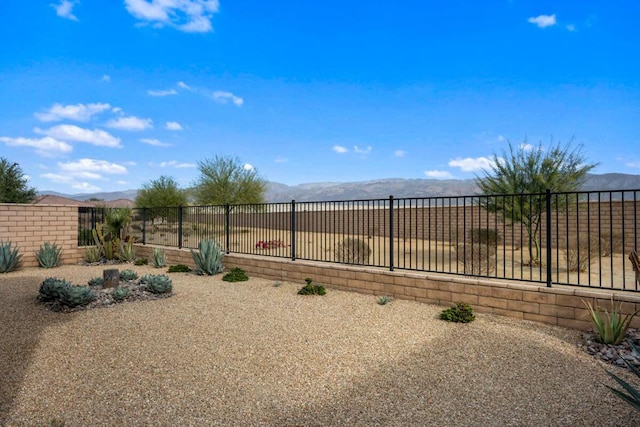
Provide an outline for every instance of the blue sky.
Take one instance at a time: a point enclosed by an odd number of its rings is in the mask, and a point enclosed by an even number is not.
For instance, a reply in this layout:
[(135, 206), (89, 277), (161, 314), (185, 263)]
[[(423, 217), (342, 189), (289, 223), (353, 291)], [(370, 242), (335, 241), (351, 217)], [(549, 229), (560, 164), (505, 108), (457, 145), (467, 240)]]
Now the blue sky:
[(173, 176), (183, 187), (192, 184), (198, 175), (197, 161), (217, 155), (236, 156), (269, 180), (288, 184), (357, 181), (391, 178), (473, 178), (492, 156), (511, 144), (565, 142), (582, 145), (587, 160), (600, 163), (594, 173), (640, 173), (640, 4), (636, 2), (504, 0), (470, 1), (364, 1), (146, 0), (0, 0), (0, 156), (19, 163), (36, 189), (75, 193), (132, 189), (163, 175)]

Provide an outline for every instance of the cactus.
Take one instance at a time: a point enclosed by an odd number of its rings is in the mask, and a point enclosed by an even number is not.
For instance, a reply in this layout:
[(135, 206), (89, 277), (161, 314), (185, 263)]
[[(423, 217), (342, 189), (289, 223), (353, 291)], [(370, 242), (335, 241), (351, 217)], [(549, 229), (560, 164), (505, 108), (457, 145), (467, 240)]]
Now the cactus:
[(65, 290), (65, 288), (72, 286), (70, 283), (63, 279), (52, 278), (46, 278), (42, 283), (39, 289), (39, 299), (42, 301), (53, 301), (58, 300), (60, 296)]
[(5, 273), (10, 272), (15, 270), (20, 267), (22, 256), (19, 252), (19, 247), (11, 248), (12, 244), (11, 241), (7, 242), (0, 241), (0, 273)]
[(149, 292), (156, 294), (168, 293), (172, 291), (172, 281), (168, 276), (164, 275), (155, 275), (147, 274), (141, 278), (140, 282), (144, 284)]
[(134, 280), (138, 278), (138, 274), (135, 271), (128, 269), (120, 272), (119, 278), (124, 281), (129, 281)]
[(69, 286), (61, 289), (63, 290), (60, 293), (59, 299), (61, 303), (69, 307), (75, 307), (89, 304), (91, 302), (96, 299), (96, 295), (89, 287), (85, 286)]
[(111, 294), (113, 299), (116, 301), (121, 301), (125, 299), (129, 296), (129, 289), (124, 287), (119, 286), (113, 290)]
[(224, 253), (218, 244), (213, 240), (201, 240), (198, 246), (199, 252), (196, 252), (191, 248), (191, 254), (195, 263), (198, 268), (198, 274), (202, 274), (213, 275), (219, 273), (223, 270), (222, 260)]
[(153, 250), (152, 265), (156, 268), (161, 268), (165, 266), (166, 264), (165, 254), (163, 249), (159, 248), (154, 248)]
[(40, 246), (39, 250), (35, 252), (35, 253), (39, 266), (43, 268), (52, 268), (60, 266), (61, 262), (61, 256), (62, 248), (57, 246), (55, 242), (51, 244), (46, 240), (43, 245)]

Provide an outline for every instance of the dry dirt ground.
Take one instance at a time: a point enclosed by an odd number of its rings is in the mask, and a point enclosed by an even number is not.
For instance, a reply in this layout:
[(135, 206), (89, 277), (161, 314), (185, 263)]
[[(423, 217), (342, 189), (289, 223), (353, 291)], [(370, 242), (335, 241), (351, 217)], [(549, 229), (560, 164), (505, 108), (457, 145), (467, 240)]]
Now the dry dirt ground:
[[(79, 284), (102, 274), (103, 266), (65, 266), (49, 270), (31, 268), (0, 275), (0, 379), (0, 426), (48, 426), (54, 420), (67, 426), (312, 425), (363, 426), (383, 425), (396, 426), (625, 426), (640, 425), (640, 414), (612, 394), (603, 384), (614, 384), (604, 371), (610, 369), (637, 385), (638, 381), (624, 370), (604, 365), (577, 348), (580, 332), (483, 314), (470, 324), (452, 324), (437, 319), (443, 307), (398, 300), (384, 306), (378, 305), (375, 297), (333, 290), (323, 297), (296, 295), (302, 283), (280, 283), (251, 277), (249, 282), (227, 283), (219, 275), (211, 277), (172, 272), (174, 295), (164, 300), (128, 302), (76, 313), (56, 313), (35, 302), (41, 280), (52, 275)], [(126, 265), (141, 274), (160, 272), (154, 268)]]

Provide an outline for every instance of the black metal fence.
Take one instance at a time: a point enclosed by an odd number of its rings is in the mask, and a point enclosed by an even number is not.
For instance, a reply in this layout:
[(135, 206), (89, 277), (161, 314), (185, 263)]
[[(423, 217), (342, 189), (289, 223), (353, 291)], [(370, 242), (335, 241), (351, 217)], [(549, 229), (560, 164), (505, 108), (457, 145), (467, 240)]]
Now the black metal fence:
[[(195, 206), (135, 209), (129, 233), (141, 243), (177, 247), (196, 248), (202, 239), (216, 239), (226, 252), (370, 266), (535, 282), (638, 291), (638, 282), (628, 256), (640, 246), (640, 229), (638, 222), (640, 189), (619, 191), (501, 195), (360, 200), (321, 202), (299, 202), (225, 206)], [(83, 231), (102, 217), (94, 210), (81, 208), (79, 244), (87, 244), (81, 239)]]

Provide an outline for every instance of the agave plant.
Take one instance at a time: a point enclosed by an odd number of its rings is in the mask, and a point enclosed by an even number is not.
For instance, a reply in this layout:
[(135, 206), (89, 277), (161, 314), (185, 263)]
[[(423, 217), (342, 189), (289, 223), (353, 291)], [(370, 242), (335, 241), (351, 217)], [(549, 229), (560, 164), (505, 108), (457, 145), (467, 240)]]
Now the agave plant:
[(191, 248), (191, 254), (198, 269), (198, 273), (201, 274), (213, 275), (219, 273), (223, 270), (222, 260), (224, 253), (218, 244), (213, 240), (201, 240), (198, 246), (200, 252), (196, 252)]
[(595, 340), (602, 343), (616, 345), (621, 343), (633, 318), (640, 312), (639, 309), (632, 314), (622, 315), (622, 303), (620, 302), (616, 305), (612, 296), (610, 310), (606, 310), (599, 306), (594, 307), (591, 303), (583, 301), (589, 312), (595, 334), (596, 334)]
[(96, 263), (100, 261), (102, 256), (100, 248), (97, 246), (93, 246), (88, 248), (87, 248), (83, 256), (83, 258), (86, 262), (91, 263)]
[(128, 269), (120, 272), (119, 277), (121, 280), (128, 281), (134, 280), (138, 278), (138, 274), (134, 271), (130, 269)]
[(156, 268), (160, 268), (165, 267), (166, 263), (165, 254), (163, 249), (161, 248), (154, 248), (153, 250), (152, 265)]
[(62, 248), (57, 246), (55, 242), (52, 244), (46, 241), (44, 243), (35, 254), (38, 262), (39, 266), (43, 268), (52, 268), (60, 266), (61, 262), (61, 256)]
[(46, 278), (42, 283), (39, 289), (39, 299), (42, 301), (54, 301), (59, 299), (61, 294), (65, 292), (66, 288), (72, 286), (70, 283), (63, 279), (59, 279), (52, 277), (50, 278)]
[(59, 299), (61, 303), (69, 307), (75, 307), (89, 304), (91, 302), (96, 299), (96, 295), (89, 287), (85, 286), (68, 286), (63, 289), (60, 294)]
[(120, 286), (118, 287), (113, 289), (112, 294), (111, 292), (112, 298), (116, 301), (121, 301), (127, 298), (128, 297), (130, 292), (128, 288)]
[(16, 270), (20, 266), (22, 257), (17, 246), (12, 249), (12, 241), (6, 242), (0, 241), (0, 273), (5, 273), (10, 272)]
[[(640, 391), (621, 378), (609, 371), (607, 371), (608, 375), (612, 377), (627, 393), (607, 385), (608, 388), (617, 396), (624, 400), (635, 408), (636, 410), (640, 410)], [(624, 361), (628, 368), (640, 379), (640, 370), (627, 360), (623, 358)], [(633, 351), (640, 355), (640, 349), (629, 340), (629, 343)]]
[(144, 284), (149, 292), (156, 294), (168, 293), (172, 291), (172, 281), (168, 276), (164, 275), (155, 275), (147, 274), (140, 279), (140, 282)]

